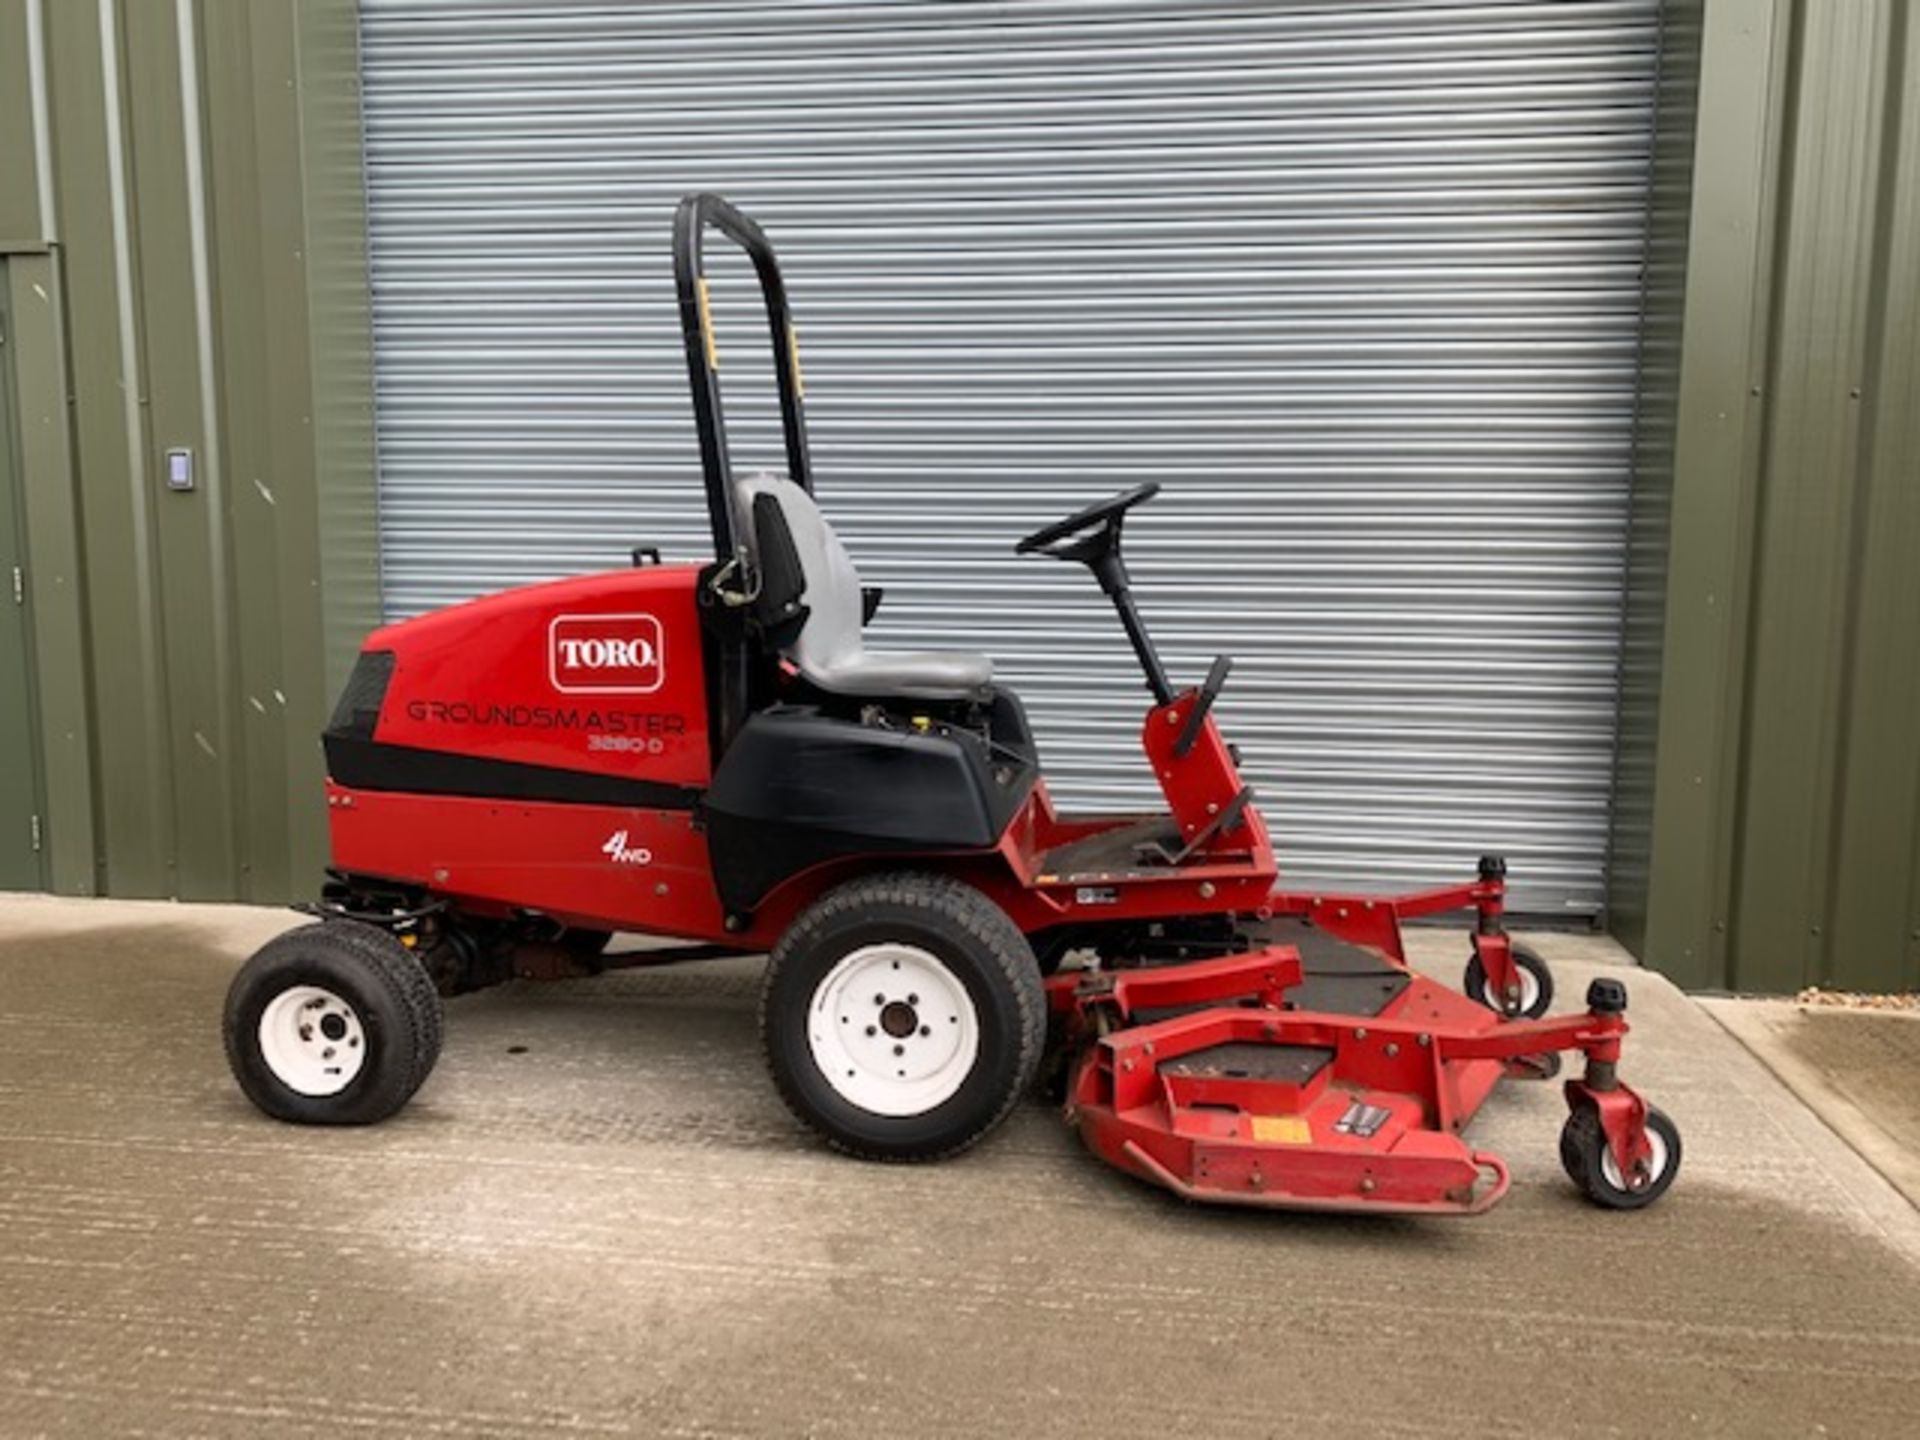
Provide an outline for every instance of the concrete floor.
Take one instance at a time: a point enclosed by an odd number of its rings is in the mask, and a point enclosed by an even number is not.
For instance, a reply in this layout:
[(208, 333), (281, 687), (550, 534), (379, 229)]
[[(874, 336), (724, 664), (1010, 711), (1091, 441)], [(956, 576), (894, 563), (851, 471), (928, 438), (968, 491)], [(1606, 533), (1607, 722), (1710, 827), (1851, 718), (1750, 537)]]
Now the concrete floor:
[(1920, 1206), (1920, 1012), (1813, 1007), (1789, 1000), (1714, 998), (1700, 1002), (1705, 1009), (1916, 1206)]
[[(823, 1153), (784, 1113), (760, 1069), (752, 1017), (756, 967), (740, 963), (499, 990), (453, 1002), (441, 1066), (406, 1113), (376, 1130), (284, 1128), (256, 1116), (227, 1080), (218, 1037), (219, 1001), (232, 968), (288, 917), (261, 911), (0, 898), (0, 1435), (1094, 1435), (1910, 1435), (1920, 1383), (1920, 1217), (1713, 1021), (1656, 977), (1635, 973), (1627, 1074), (1683, 1127), (1687, 1166), (1674, 1192), (1642, 1215), (1602, 1214), (1571, 1193), (1554, 1158), (1562, 1105), (1552, 1086), (1507, 1087), (1474, 1132), (1513, 1163), (1514, 1194), (1477, 1221), (1354, 1220), (1196, 1210), (1101, 1167), (1036, 1103), (969, 1157), (930, 1168), (864, 1166)], [(1593, 970), (1570, 941), (1543, 937), (1575, 1002)], [(1422, 936), (1438, 974), (1457, 969), (1457, 937)]]

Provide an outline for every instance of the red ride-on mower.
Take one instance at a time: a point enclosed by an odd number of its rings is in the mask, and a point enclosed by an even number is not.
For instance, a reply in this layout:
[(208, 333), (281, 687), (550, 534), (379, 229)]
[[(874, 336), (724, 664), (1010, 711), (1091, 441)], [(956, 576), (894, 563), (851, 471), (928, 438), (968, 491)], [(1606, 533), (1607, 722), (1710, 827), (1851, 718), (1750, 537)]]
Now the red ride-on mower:
[[(1051, 1034), (1061, 1047), (1068, 1116), (1096, 1155), (1196, 1201), (1375, 1212), (1477, 1213), (1505, 1194), (1507, 1169), (1460, 1134), (1501, 1078), (1550, 1076), (1563, 1050), (1583, 1053), (1560, 1150), (1575, 1185), (1603, 1206), (1644, 1207), (1674, 1181), (1682, 1153), (1674, 1126), (1617, 1078), (1627, 996), (1618, 981), (1595, 981), (1583, 1012), (1550, 1017), (1551, 974), (1503, 931), (1504, 863), (1488, 856), (1468, 884), (1391, 898), (1287, 890), (1260, 814), (1211, 712), (1230, 669), (1222, 657), (1199, 687), (1174, 690), (1131, 593), (1121, 545), (1125, 517), (1158, 489), (1144, 484), (1034, 532), (1017, 549), (1086, 565), (1116, 608), (1152, 693), (1141, 740), (1168, 807), (1157, 814), (1072, 816), (1054, 809), (1022, 707), (982, 655), (868, 650), (862, 632), (878, 604), (815, 503), (794, 334), (775, 254), (756, 225), (721, 199), (699, 194), (678, 207), (673, 250), (715, 553), (710, 563), (668, 564), (640, 549), (633, 569), (523, 587), (387, 627), (369, 637), (325, 735), (333, 867), (313, 924), (268, 943), (237, 975), (226, 1003), (225, 1040), (239, 1085), (270, 1116), (311, 1123), (376, 1122), (403, 1107), (436, 1062), (442, 997), (507, 979), (769, 950), (760, 1025), (775, 1084), (797, 1117), (856, 1157), (923, 1160), (958, 1153), (990, 1132), (1034, 1082)], [(709, 226), (745, 248), (761, 283), (779, 377), (787, 475), (736, 475), (730, 465), (701, 250)], [(1400, 935), (1404, 919), (1459, 909), (1476, 918), (1464, 997), (1408, 970)], [(679, 945), (603, 954), (614, 931), (669, 937)]]

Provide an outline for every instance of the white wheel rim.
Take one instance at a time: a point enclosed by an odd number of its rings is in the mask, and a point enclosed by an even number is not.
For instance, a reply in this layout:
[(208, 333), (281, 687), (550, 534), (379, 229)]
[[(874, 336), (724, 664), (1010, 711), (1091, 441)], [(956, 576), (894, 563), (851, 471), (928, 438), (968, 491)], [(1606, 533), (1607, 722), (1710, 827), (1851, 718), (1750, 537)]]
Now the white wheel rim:
[[(1539, 979), (1531, 970), (1522, 966), (1516, 960), (1515, 971), (1520, 992), (1520, 1002), (1515, 1014), (1522, 1015), (1529, 1013), (1538, 1000), (1541, 992)], [(1490, 978), (1485, 976), (1483, 963), (1482, 989), (1487, 1007), (1501, 1013), (1506, 1013), (1504, 997), (1495, 991)]]
[[(1647, 1187), (1656, 1184), (1664, 1174), (1669, 1162), (1669, 1149), (1663, 1134), (1649, 1125), (1645, 1131), (1650, 1151)], [(1615, 1157), (1612, 1146), (1602, 1132), (1601, 1172), (1606, 1182), (1619, 1192), (1630, 1194), (1635, 1190), (1626, 1182)]]
[(887, 1117), (914, 1116), (933, 1110), (956, 1094), (973, 1069), (979, 1053), (979, 1023), (976, 1008), (962, 981), (931, 951), (890, 941), (853, 950), (836, 963), (814, 990), (807, 1016), (809, 1048), (814, 1063), (836, 1095), (865, 1111)]
[(367, 1045), (363, 1025), (355, 1009), (336, 993), (320, 987), (304, 985), (287, 988), (274, 997), (262, 1012), (257, 1031), (262, 1058), (275, 1077), (295, 1093), (313, 1098), (335, 1095), (351, 1084), (365, 1063)]

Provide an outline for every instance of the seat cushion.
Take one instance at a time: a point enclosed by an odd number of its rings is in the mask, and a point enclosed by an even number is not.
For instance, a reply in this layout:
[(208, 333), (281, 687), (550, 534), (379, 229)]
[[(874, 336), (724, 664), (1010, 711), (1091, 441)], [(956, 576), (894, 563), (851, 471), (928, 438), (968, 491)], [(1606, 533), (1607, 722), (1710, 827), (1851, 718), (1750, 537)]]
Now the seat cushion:
[(860, 649), (838, 654), (831, 662), (808, 673), (807, 678), (829, 692), (852, 696), (950, 700), (978, 697), (992, 682), (993, 668), (989, 656), (967, 652), (889, 652)]
[(735, 482), (741, 534), (753, 535), (752, 508), (754, 497), (768, 494), (777, 500), (805, 578), (803, 600), (809, 612), (803, 627), (782, 651), (808, 681), (830, 693), (861, 697), (951, 700), (977, 698), (992, 681), (992, 662), (984, 655), (962, 652), (870, 652), (863, 645), (861, 583), (851, 558), (809, 495), (787, 479), (757, 474)]

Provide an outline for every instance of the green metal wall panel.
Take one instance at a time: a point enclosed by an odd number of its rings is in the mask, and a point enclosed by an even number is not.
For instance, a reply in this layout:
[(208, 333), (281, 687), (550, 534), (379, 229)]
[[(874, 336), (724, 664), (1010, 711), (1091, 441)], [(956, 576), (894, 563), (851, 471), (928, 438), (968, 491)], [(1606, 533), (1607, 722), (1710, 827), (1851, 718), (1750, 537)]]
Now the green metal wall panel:
[(93, 721), (101, 881), (109, 894), (171, 895), (173, 817), (167, 759), (171, 749), (160, 643), (146, 416), (136, 284), (142, 271), (129, 197), (122, 60), (125, 50), (115, 9), (82, 3), (51, 6), (47, 16), (56, 204), (55, 224), (65, 285), (74, 471), (85, 549), (85, 583), (95, 694), (113, 703), (113, 723)]
[(49, 885), (60, 894), (91, 894), (97, 889), (91, 672), (77, 503), (72, 484), (72, 439), (69, 418), (63, 288), (55, 256), (43, 252), (10, 254), (6, 263), (18, 470), (26, 528), (26, 587), (32, 624), (41, 775), (45, 802), (42, 839)]
[[(193, 42), (180, 17), (192, 17), (193, 7), (134, 3), (122, 8), (126, 54), (141, 60), (124, 66), (127, 120), (137, 142), (129, 195), (142, 271), (135, 301), (139, 310), (153, 554), (160, 611), (157, 626), (169, 748), (164, 762), (170, 787), (172, 893), (187, 899), (217, 899), (247, 892), (238, 882), (233, 828), (238, 774), (232, 730), (237, 722), (229, 650), (230, 593), (224, 515), (229, 478), (221, 462), (212, 390), (218, 383), (204, 354), (213, 341), (202, 306), (204, 243), (195, 244), (207, 217), (199, 130), (200, 96), (185, 93)], [(163, 488), (165, 453), (187, 449), (193, 458), (197, 488), (177, 494)]]
[(32, 687), (28, 598), (19, 577), (25, 573), (24, 505), (18, 475), (15, 417), (13, 413), (9, 347), (10, 327), (5, 258), (0, 255), (0, 889), (38, 889), (44, 885), (38, 752)]
[(1663, 7), (1650, 201), (1644, 263), (1643, 300), (1619, 682), (1619, 710), (1609, 837), (1607, 924), (1612, 933), (1635, 952), (1644, 947), (1651, 876), (1653, 823), (1678, 400), (1703, 5), (1700, 0), (1681, 0)]
[[(0, 0), (0, 34), (38, 43), (48, 164), (0, 174), (0, 216), (14, 214), (27, 192), (46, 221), (35, 288), (48, 312), (30, 344), (31, 410), (43, 425), (26, 478), (43, 523), (30, 527), (34, 567), (65, 587), (45, 625), (61, 632), (48, 734), (50, 831), (65, 843), (54, 864), (57, 888), (134, 895), (275, 900), (311, 893), (326, 855), (317, 733), (352, 649), (378, 612), (364, 230), (361, 220), (354, 10), (350, 0), (73, 0)], [(164, 486), (164, 455), (174, 447), (192, 450), (197, 487), (181, 494)]]
[[(222, 396), (223, 517), (230, 544), (232, 586), (254, 600), (234, 613), (232, 641), (239, 751), (239, 869), (249, 894), (285, 894), (294, 890), (288, 846), (274, 843), (292, 810), (287, 789), (288, 736), (281, 659), (286, 645), (279, 512), (293, 485), (289, 473), (295, 461), (277, 454), (274, 412), (258, 391), (283, 391), (288, 358), (271, 340), (277, 323), (298, 325), (298, 318), (277, 313), (281, 299), (268, 286), (267, 227), (261, 204), (262, 151), (267, 145), (255, 104), (255, 8), (243, 4), (208, 6), (204, 39), (209, 170), (214, 177), (212, 239), (219, 261), (220, 300), (215, 336), (225, 377), (254, 376), (241, 404), (231, 395)], [(275, 12), (261, 6), (262, 22)]]
[(1905, 6), (1887, 42), (1891, 50), (1879, 145), (1868, 328), (1861, 377), (1859, 478), (1845, 554), (1847, 643), (1835, 793), (1838, 820), (1830, 860), (1830, 931), (1818, 973), (1824, 982), (1920, 986), (1920, 88), (1920, 26)]
[(37, 122), (36, 99), (44, 78), (37, 65), (42, 53), (38, 32), (43, 19), (38, 0), (0, 6), (0, 251), (39, 241), (43, 237), (42, 190), (39, 172), (39, 157), (44, 136)]
[(1825, 859), (1834, 849), (1847, 641), (1848, 558), (1859, 506), (1862, 375), (1870, 320), (1877, 119), (1883, 107), (1884, 67), (1872, 62), (1887, 42), (1885, 5), (1810, 6), (1802, 12), (1796, 59), (1795, 129), (1787, 149), (1772, 344), (1748, 622), (1751, 636), (1729, 925), (1738, 985), (1780, 991), (1820, 978), (1829, 875)]
[(1694, 985), (1781, 992), (1811, 983), (1886, 990), (1920, 982), (1915, 849), (1920, 846), (1920, 729), (1913, 720), (1920, 665), (1920, 593), (1911, 570), (1920, 494), (1913, 219), (1920, 160), (1910, 88), (1916, 38), (1909, 5), (1892, 1), (1782, 4), (1709, 7), (1701, 83), (1649, 907), (1644, 958)]

